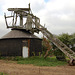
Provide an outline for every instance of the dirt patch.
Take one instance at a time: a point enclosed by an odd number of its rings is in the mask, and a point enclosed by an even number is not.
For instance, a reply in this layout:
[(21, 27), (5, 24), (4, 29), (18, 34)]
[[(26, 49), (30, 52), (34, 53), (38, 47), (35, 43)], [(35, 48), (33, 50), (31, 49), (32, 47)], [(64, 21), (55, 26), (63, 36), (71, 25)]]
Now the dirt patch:
[(64, 66), (50, 67), (42, 67), (30, 65), (22, 64), (18, 64), (15, 62), (9, 61), (9, 62), (4, 60), (0, 60), (0, 72), (4, 72), (9, 74), (7, 75), (75, 75), (75, 66)]

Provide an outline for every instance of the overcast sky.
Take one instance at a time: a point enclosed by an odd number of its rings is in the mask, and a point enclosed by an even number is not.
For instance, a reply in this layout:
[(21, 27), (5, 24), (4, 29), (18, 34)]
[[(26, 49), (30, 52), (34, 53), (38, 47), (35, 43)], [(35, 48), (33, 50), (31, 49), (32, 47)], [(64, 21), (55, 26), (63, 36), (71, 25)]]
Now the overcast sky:
[(4, 35), (10, 31), (10, 29), (7, 29), (6, 26), (4, 17), (4, 13), (8, 13), (7, 9), (10, 8), (21, 8), (28, 7), (29, 2), (31, 3), (31, 7), (33, 14), (39, 17), (41, 21), (42, 26), (43, 25), (45, 24), (47, 29), (52, 33), (55, 34), (67, 33), (71, 34), (75, 32), (75, 0), (0, 0), (0, 37)]

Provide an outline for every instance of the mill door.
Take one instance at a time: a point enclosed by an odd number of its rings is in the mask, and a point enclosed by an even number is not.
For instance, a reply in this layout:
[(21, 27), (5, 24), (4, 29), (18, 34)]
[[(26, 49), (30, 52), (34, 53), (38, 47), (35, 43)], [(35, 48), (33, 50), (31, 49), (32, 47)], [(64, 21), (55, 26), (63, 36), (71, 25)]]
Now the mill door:
[(22, 43), (23, 43), (22, 50), (22, 54), (23, 58), (25, 58), (29, 57), (29, 48), (30, 40), (23, 40)]
[(22, 55), (23, 53), (23, 58), (27, 58), (28, 56), (28, 47), (24, 46), (23, 47), (23, 51)]

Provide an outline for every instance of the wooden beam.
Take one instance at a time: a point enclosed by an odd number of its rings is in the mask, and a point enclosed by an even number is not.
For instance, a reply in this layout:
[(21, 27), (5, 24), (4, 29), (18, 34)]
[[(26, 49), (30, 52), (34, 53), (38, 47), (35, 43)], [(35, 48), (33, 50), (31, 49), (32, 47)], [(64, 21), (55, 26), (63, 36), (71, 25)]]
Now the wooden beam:
[(21, 11), (21, 10), (25, 11), (29, 11), (31, 9), (27, 8), (9, 8), (6, 10), (11, 11)]

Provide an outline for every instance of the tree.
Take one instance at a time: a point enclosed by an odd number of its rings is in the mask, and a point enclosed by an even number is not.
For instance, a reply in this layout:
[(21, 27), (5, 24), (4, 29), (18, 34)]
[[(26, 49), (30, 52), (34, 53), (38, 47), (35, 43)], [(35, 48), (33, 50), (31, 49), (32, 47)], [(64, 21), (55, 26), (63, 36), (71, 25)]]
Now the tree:
[(59, 34), (58, 39), (59, 39), (65, 44), (69, 47), (70, 43), (71, 43), (70, 40), (71, 36), (67, 33), (64, 33), (60, 35)]
[(70, 43), (71, 48), (75, 53), (75, 34), (74, 32), (71, 36)]
[(45, 58), (49, 55), (50, 55), (54, 54), (52, 52), (52, 47), (49, 40), (45, 38), (43, 38), (42, 47), (43, 49), (42, 50), (44, 58)]
[[(58, 39), (60, 40), (69, 47), (70, 41), (71, 36), (67, 33), (63, 33), (63, 34), (57, 36)], [(65, 55), (60, 49), (56, 48), (56, 51), (55, 49), (54, 54), (57, 58), (57, 59), (62, 60), (66, 59), (65, 58)]]
[[(71, 48), (71, 50), (75, 51), (75, 33), (71, 35), (68, 34), (68, 33), (64, 33), (62, 34), (57, 36), (59, 40), (60, 40), (70, 48)], [(58, 49), (57, 48), (55, 52), (54, 52), (56, 56), (64, 56), (64, 54)]]

